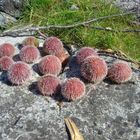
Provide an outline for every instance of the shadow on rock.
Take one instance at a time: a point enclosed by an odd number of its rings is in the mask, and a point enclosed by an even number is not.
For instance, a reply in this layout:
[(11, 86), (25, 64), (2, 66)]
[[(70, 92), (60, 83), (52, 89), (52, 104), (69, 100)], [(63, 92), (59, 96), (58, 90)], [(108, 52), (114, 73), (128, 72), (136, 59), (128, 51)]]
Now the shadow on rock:
[(13, 84), (8, 80), (7, 72), (5, 71), (4, 71), (1, 73), (0, 80), (3, 84), (5, 84), (9, 86), (17, 86)]
[(51, 97), (56, 101), (61, 102), (65, 102), (65, 100), (61, 93), (59, 92), (61, 91), (58, 92), (54, 95)]
[(25, 46), (23, 44), (17, 44), (19, 50), (20, 50)]
[(33, 71), (37, 73), (38, 75), (43, 76), (40, 72), (39, 70), (38, 63), (34, 64), (32, 67)]
[(19, 54), (17, 54), (13, 56), (13, 60), (16, 61), (14, 62), (21, 61), (20, 56), (19, 58)]
[(108, 78), (105, 78), (103, 81), (108, 84), (111, 85), (115, 85), (118, 84), (112, 81)]
[[(37, 84), (37, 82), (34, 82), (30, 84), (28, 88), (29, 91), (33, 94), (39, 96), (46, 96), (42, 94), (39, 90)], [(50, 97), (56, 101), (61, 102), (70, 102), (68, 101), (62, 96), (61, 92), (61, 88), (60, 86), (58, 90), (57, 88), (57, 93), (54, 94), (56, 95), (53, 95)]]
[(68, 65), (69, 68), (66, 70), (65, 69), (66, 75), (67, 78), (74, 77), (81, 78), (80, 71), (80, 67), (77, 63), (76, 61), (76, 57), (72, 57), (69, 62)]
[(39, 91), (37, 86), (37, 82), (34, 82), (30, 84), (28, 88), (30, 92), (31, 92), (35, 95), (39, 95), (37, 96), (41, 95), (40, 91)]
[(41, 57), (47, 56), (45, 55), (47, 54), (43, 51), (43, 47), (38, 47)]
[[(103, 80), (103, 81), (109, 85), (120, 85), (119, 83), (117, 83), (111, 80), (107, 77)], [(128, 85), (129, 84), (136, 85), (135, 81), (130, 81), (132, 80), (128, 81), (123, 83), (121, 83), (122, 86), (123, 85), (127, 84)]]

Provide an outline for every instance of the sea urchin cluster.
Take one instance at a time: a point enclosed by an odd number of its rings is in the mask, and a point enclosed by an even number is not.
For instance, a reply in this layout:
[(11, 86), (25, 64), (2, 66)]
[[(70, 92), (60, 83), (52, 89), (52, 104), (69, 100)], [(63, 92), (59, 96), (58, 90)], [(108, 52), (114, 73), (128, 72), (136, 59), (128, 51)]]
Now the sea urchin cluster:
[[(38, 89), (42, 95), (47, 96), (51, 96), (55, 95), (60, 91), (63, 97), (69, 101), (71, 101), (79, 99), (85, 95), (86, 89), (85, 84), (80, 79), (75, 77), (71, 77), (65, 80), (62, 84), (59, 78), (57, 76), (61, 73), (62, 66), (66, 65), (69, 59), (69, 54), (63, 46), (62, 42), (59, 38), (55, 37), (48, 37), (45, 41), (43, 46), (43, 50), (46, 55), (42, 59), (38, 48), (39, 44), (38, 40), (34, 37), (31, 36), (26, 38), (23, 42), (23, 48), (20, 50), (19, 55), (21, 61), (15, 63), (11, 57), (14, 55), (15, 49), (13, 45), (9, 43), (5, 43), (0, 46), (0, 70), (7, 70), (7, 75), (10, 82), (15, 85), (21, 85), (28, 81), (32, 75), (32, 71), (30, 67), (27, 63), (33, 63), (41, 57), (40, 63), (39, 61), (38, 66), (39, 71), (43, 76), (37, 81), (37, 85)], [(76, 56), (76, 60), (80, 67), (80, 73), (83, 78), (89, 82), (98, 83), (102, 81), (108, 73), (108, 78), (117, 83), (123, 83), (129, 80), (132, 76), (132, 70), (128, 63), (121, 61), (115, 62), (109, 70), (106, 63), (104, 59), (101, 58), (93, 48), (87, 47), (83, 47), (77, 52)]]

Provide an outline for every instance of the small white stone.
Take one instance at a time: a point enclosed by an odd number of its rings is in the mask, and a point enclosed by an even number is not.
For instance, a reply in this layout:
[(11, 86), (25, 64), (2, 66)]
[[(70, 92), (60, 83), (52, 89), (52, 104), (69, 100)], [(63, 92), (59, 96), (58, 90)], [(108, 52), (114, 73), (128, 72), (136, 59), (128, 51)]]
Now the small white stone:
[(74, 3), (70, 8), (70, 10), (79, 10), (79, 9)]

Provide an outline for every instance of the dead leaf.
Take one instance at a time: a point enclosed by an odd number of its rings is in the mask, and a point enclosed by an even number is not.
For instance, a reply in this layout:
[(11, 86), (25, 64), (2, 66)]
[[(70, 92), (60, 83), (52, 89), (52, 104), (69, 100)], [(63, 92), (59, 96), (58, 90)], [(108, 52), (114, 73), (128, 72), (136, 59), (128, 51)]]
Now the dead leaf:
[(71, 140), (84, 140), (83, 136), (82, 135), (79, 131), (79, 130), (74, 122), (69, 118), (65, 118), (65, 123), (68, 129), (70, 134)]

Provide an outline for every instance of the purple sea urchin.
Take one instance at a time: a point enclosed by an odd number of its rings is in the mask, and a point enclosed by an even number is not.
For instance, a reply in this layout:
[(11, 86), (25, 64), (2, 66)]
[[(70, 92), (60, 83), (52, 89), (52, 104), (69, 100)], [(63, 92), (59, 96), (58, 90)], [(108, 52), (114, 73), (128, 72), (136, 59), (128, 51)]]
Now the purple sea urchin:
[(25, 46), (32, 46), (39, 47), (39, 43), (38, 39), (33, 36), (30, 36), (26, 38), (25, 39), (22, 44)]
[(51, 55), (55, 55), (56, 56), (64, 52), (63, 44), (61, 40), (56, 37), (48, 37), (45, 41), (43, 47), (44, 52), (47, 54)]
[(90, 82), (98, 83), (104, 79), (106, 77), (108, 69), (107, 66), (106, 62), (101, 58), (99, 57), (91, 56), (89, 57), (88, 57), (82, 62), (80, 72), (81, 70), (81, 74), (83, 77), (84, 78)]
[(7, 56), (4, 56), (0, 58), (0, 69), (3, 70), (7, 71), (12, 64), (14, 64), (14, 63), (13, 59)]
[(76, 59), (78, 64), (81, 64), (84, 59), (90, 56), (98, 56), (97, 52), (92, 48), (88, 47), (84, 47), (82, 48), (78, 51), (76, 55)]
[(20, 52), (19, 55), (21, 60), (27, 63), (32, 63), (36, 61), (40, 56), (40, 53), (38, 49), (34, 47), (30, 46), (25, 46), (27, 47), (23, 47)]
[(47, 75), (46, 75), (40, 78), (38, 82), (37, 81), (38, 88), (41, 93), (41, 94), (49, 96), (51, 96), (55, 94), (59, 91), (60, 87), (60, 81), (56, 76), (49, 74)]
[(0, 45), (0, 57), (7, 56), (11, 57), (12, 56), (14, 55), (15, 49), (13, 45), (9, 43), (4, 43)]
[(18, 61), (20, 62), (17, 62), (10, 66), (10, 68), (8, 70), (8, 77), (9, 81), (13, 84), (20, 85), (24, 83), (28, 80), (29, 80), (30, 77), (32, 72), (31, 71), (30, 67), (26, 63), (22, 62)]
[(72, 78), (68, 79), (63, 85), (62, 83), (61, 92), (62, 94), (66, 99), (71, 100), (75, 100), (81, 98), (83, 95), (84, 97), (85, 91), (85, 85), (80, 79), (76, 78)]
[(118, 83), (122, 83), (126, 82), (131, 79), (132, 75), (132, 70), (128, 63), (124, 61), (116, 61), (109, 70), (108, 73), (108, 75), (109, 79), (110, 79), (115, 82)]
[(48, 55), (44, 57), (43, 57), (41, 61), (40, 61), (38, 65), (39, 69), (42, 74), (49, 74), (58, 75), (60, 73), (62, 66), (61, 62), (60, 62), (59, 58), (55, 57), (57, 56), (52, 55)]

